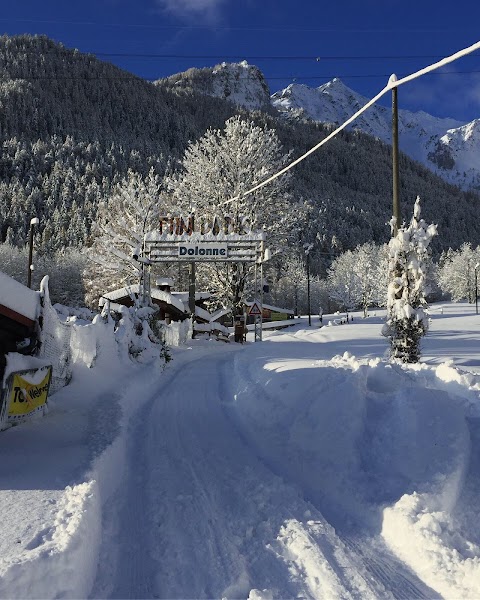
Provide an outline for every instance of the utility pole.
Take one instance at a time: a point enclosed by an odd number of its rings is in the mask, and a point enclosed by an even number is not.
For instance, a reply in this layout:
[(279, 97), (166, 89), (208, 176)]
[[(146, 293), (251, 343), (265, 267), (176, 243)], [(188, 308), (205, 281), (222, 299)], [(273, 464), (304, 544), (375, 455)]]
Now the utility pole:
[[(393, 184), (393, 216), (394, 220), (393, 233), (394, 238), (398, 234), (398, 229), (401, 225), (400, 203), (399, 194), (399, 146), (398, 123), (398, 88), (393, 86), (392, 91), (392, 152)], [(390, 82), (397, 81), (397, 76), (393, 73), (390, 78)]]
[(304, 244), (304, 248), (306, 256), (307, 283), (307, 294), (308, 316), (308, 321), (310, 327), (311, 325), (311, 307), (310, 284), (310, 252), (313, 247), (313, 244)]
[(478, 294), (477, 275), (477, 271), (480, 266), (480, 262), (475, 265), (474, 271), (475, 275), (475, 297), (476, 313), (478, 316)]

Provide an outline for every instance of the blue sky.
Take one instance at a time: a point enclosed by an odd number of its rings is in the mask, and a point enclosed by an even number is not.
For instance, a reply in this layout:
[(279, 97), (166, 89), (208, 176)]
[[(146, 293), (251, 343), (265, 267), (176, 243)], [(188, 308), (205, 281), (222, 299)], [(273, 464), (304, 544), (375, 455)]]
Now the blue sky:
[[(336, 76), (354, 90), (370, 98), (383, 88), (391, 74), (406, 75), (480, 40), (480, 3), (469, 0), (355, 0), (332, 1), (309, 0), (84, 0), (80, 2), (60, 0), (20, 0), (14, 3), (3, 0), (0, 18), (0, 30), (5, 34), (32, 33), (45, 34), (69, 47), (92, 53), (146, 79), (152, 80), (182, 71), (192, 66), (201, 67), (246, 59), (260, 68), (266, 77), (272, 93), (294, 82), (317, 86)], [(466, 122), (480, 117), (480, 56), (478, 52), (443, 69), (440, 74), (432, 74), (401, 87), (399, 91), (399, 107), (425, 111), (438, 116), (450, 116)]]

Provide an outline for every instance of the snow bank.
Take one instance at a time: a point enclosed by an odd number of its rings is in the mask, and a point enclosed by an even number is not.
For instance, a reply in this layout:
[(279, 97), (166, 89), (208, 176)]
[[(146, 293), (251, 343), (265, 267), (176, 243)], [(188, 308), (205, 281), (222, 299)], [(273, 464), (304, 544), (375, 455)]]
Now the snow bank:
[[(421, 364), (411, 368), (426, 387), (434, 388), (437, 401), (434, 406), (429, 406), (424, 393), (419, 399), (426, 414), (431, 414), (430, 427), (439, 427), (437, 443), (439, 449), (437, 460), (444, 453), (443, 459), (434, 466), (436, 475), (412, 492), (404, 495), (395, 503), (383, 510), (382, 535), (392, 549), (433, 589), (446, 598), (475, 598), (480, 596), (480, 544), (472, 536), (480, 516), (478, 504), (472, 497), (474, 509), (470, 507), (466, 516), (459, 501), (468, 484), (472, 429), (467, 425), (474, 422), (464, 418), (471, 416), (477, 421), (480, 414), (479, 392), (480, 388), (480, 377), (456, 369), (450, 361), (432, 369)], [(443, 410), (441, 399), (439, 411), (438, 390), (444, 391)], [(418, 431), (419, 438), (426, 434)]]
[(438, 498), (433, 494), (420, 494), (415, 493), (403, 496), (392, 508), (385, 508), (382, 534), (393, 550), (433, 589), (445, 598), (478, 598), (480, 585), (480, 546), (466, 539), (459, 531), (459, 525), (447, 511), (437, 510)]
[[(265, 352), (245, 360), (245, 355), (236, 355), (235, 371), (237, 393), (229, 408), (246, 438), (256, 447), (259, 454), (276, 473), (297, 483), (302, 491), (334, 526), (348, 527), (348, 523), (363, 522), (372, 532), (379, 531), (392, 550), (432, 589), (447, 598), (471, 598), (480, 596), (480, 547), (458, 506), (465, 487), (470, 462), (471, 434), (467, 417), (474, 415), (478, 418), (480, 377), (457, 370), (450, 363), (432, 367), (424, 365), (404, 366), (387, 363), (379, 359), (357, 359), (346, 353), (328, 360), (316, 360), (292, 358), (265, 358)], [(480, 510), (476, 509), (468, 522), (472, 524), (480, 517)]]
[(94, 481), (89, 481), (72, 487), (68, 486), (58, 504), (58, 510), (52, 524), (46, 524), (29, 542), (22, 553), (13, 557), (8, 555), (0, 559), (0, 596), (14, 598), (50, 598), (54, 593), (56, 598), (79, 598), (86, 597), (92, 585), (97, 565), (100, 528), (100, 513)]

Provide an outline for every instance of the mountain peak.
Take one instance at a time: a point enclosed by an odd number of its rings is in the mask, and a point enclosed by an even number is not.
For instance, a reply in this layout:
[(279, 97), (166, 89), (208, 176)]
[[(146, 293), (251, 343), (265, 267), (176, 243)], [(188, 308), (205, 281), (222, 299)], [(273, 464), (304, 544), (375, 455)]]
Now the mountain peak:
[[(420, 162), (449, 182), (466, 189), (479, 187), (480, 175), (476, 160), (480, 146), (480, 120), (465, 124), (452, 119), (436, 118), (424, 112), (413, 112), (399, 109), (400, 148), (412, 158)], [(337, 124), (343, 123), (367, 103), (368, 99), (347, 87), (338, 77), (316, 88), (293, 84), (273, 95), (271, 100), (274, 107), (280, 112), (293, 118), (299, 117), (313, 121)], [(376, 103), (362, 114), (350, 125), (350, 129), (356, 129), (378, 138), (388, 144), (391, 144), (391, 110)]]
[(244, 60), (237, 63), (229, 63), (223, 62), (211, 68), (192, 68), (186, 71), (156, 82), (157, 85), (175, 86), (176, 90), (192, 91), (206, 95), (225, 99), (250, 110), (271, 110), (269, 87), (260, 69)]
[(327, 89), (331, 88), (332, 89), (349, 89), (343, 82), (340, 78), (335, 78), (319, 87)]

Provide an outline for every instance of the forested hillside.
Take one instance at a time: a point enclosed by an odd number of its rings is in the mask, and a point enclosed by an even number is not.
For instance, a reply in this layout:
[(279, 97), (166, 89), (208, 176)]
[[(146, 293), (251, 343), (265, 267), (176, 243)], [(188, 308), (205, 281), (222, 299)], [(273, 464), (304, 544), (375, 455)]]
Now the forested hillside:
[[(66, 247), (79, 247), (91, 243), (90, 234), (99, 201), (109, 197), (113, 186), (124, 178), (128, 170), (146, 174), (152, 166), (158, 174), (174, 170), (188, 144), (203, 135), (208, 127), (222, 128), (226, 119), (239, 112), (261, 125), (275, 129), (286, 151), (297, 157), (329, 133), (328, 126), (305, 122), (294, 122), (267, 112), (249, 112), (224, 99), (207, 95), (195, 89), (195, 78), (187, 74), (183, 84), (177, 86), (166, 80), (152, 84), (88, 55), (69, 49), (44, 37), (19, 36), (11, 38), (0, 37), (0, 137), (2, 148), (0, 160), (0, 241), (20, 246), (25, 245), (31, 216), (39, 216), (40, 222), (37, 247), (43, 252), (54, 252)], [(370, 240), (381, 242), (388, 240), (391, 211), (391, 157), (389, 147), (364, 134), (347, 132), (340, 135), (294, 169), (291, 187), (292, 197), (310, 204), (309, 226), (299, 243), (317, 239), (312, 265), (322, 270), (332, 254)], [(439, 233), (435, 249), (460, 246), (463, 242), (480, 243), (480, 214), (479, 195), (463, 192), (447, 184), (420, 165), (403, 156), (401, 163), (401, 199), (405, 218), (410, 214), (416, 196), (421, 195), (424, 219), (438, 223)], [(204, 89), (208, 74), (201, 73)], [(179, 73), (174, 81), (182, 81), (183, 75)]]

